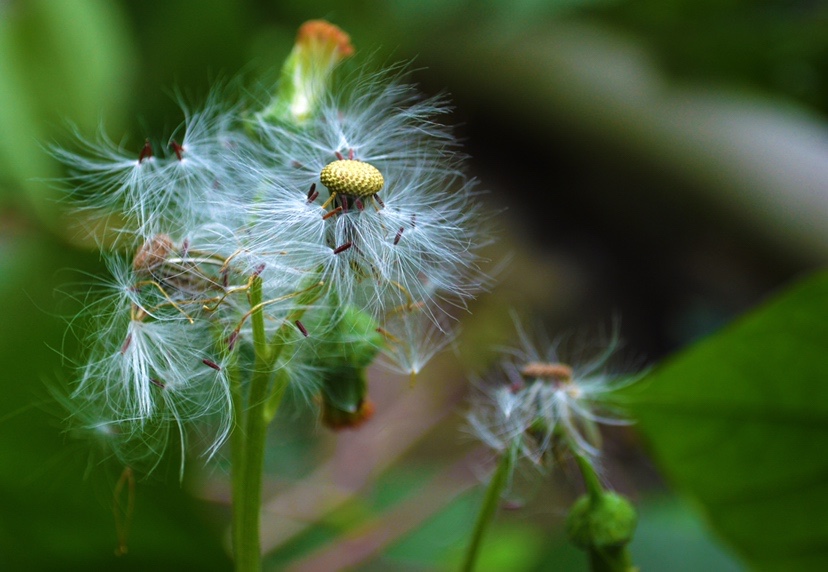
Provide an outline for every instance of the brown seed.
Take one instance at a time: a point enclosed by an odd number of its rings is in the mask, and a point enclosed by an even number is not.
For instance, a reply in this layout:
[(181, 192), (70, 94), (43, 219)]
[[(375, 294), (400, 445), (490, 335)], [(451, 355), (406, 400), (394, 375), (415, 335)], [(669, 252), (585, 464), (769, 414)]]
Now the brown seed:
[(316, 190), (316, 183), (312, 183), (307, 195), (307, 200), (308, 204), (312, 203), (315, 201), (319, 194)]
[(334, 249), (333, 254), (337, 255), (347, 250), (352, 247), (353, 243), (351, 242), (347, 242), (342, 245), (341, 245)]
[(174, 140), (172, 140), (169, 145), (171, 149), (175, 152), (178, 161), (181, 161), (183, 157), (184, 148), (180, 145)]
[(140, 165), (146, 159), (152, 158), (153, 154), (152, 147), (148, 138), (147, 138), (143, 147), (139, 154), (139, 158), (138, 160)]
[(129, 333), (126, 337), (120, 351), (121, 354), (125, 354), (129, 347), (130, 347), (132, 340), (132, 333)]
[(133, 262), (133, 270), (137, 273), (142, 274), (149, 274), (156, 268), (165, 262), (174, 247), (172, 240), (167, 234), (158, 234), (149, 239), (139, 248), (134, 257)]
[(228, 337), (226, 342), (229, 350), (232, 351), (234, 348), (239, 335), (239, 331), (233, 331)]
[(552, 363), (530, 362), (523, 367), (519, 372), (525, 377), (562, 381), (571, 379), (573, 372), (572, 368), (568, 365), (556, 363)]
[(205, 358), (206, 359), (202, 359), (202, 363), (203, 363), (209, 367), (217, 371), (221, 371), (221, 366), (214, 362), (210, 360)]
[(334, 209), (323, 215), (322, 220), (326, 220), (342, 212), (343, 210), (342, 206), (339, 206)]

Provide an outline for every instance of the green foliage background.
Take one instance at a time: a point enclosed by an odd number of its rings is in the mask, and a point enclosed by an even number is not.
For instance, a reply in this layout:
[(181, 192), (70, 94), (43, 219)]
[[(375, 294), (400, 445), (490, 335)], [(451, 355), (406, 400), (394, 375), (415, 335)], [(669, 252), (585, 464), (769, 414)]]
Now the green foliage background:
[[(67, 120), (90, 136), (100, 127), (127, 145), (170, 132), (181, 120), (173, 92), (197, 102), (215, 81), (236, 77), (273, 79), (300, 23), (323, 16), (349, 31), (359, 51), (381, 62), (415, 58), (416, 77), (426, 91), (450, 90), (457, 104), (457, 121), (493, 208), (508, 207), (493, 259), (515, 252), (502, 284), (467, 317), (464, 364), (479, 369), (492, 358), (484, 341), (508, 342), (508, 307), (528, 309), (561, 330), (599, 323), (618, 311), (631, 355), (655, 361), (726, 324), (799, 274), (822, 264), (828, 251), (824, 196), (828, 177), (824, 151), (828, 66), (828, 8), (822, 2), (560, 0), (357, 1), (171, 0), (8, 0), (0, 3), (0, 359), (3, 366), (0, 410), (0, 569), (230, 569), (222, 544), (227, 508), (203, 483), (222, 480), (223, 466), (179, 484), (172, 470), (139, 482), (128, 555), (117, 558), (111, 494), (121, 470), (66, 430), (65, 413), (49, 393), (71, 381), (76, 342), (65, 326), (77, 304), (55, 290), (101, 270), (97, 258), (60, 204), (51, 180), (62, 173), (43, 148), (68, 140)], [(820, 569), (826, 557), (824, 431), (826, 281), (821, 275), (657, 370), (627, 396), (657, 463), (688, 500), (678, 501), (639, 452), (634, 437), (622, 433), (607, 471), (610, 482), (637, 498), (643, 521), (632, 552), (643, 570), (734, 570), (746, 564), (762, 570)], [(422, 485), (472, 447), (458, 436), (458, 413), (436, 426), (393, 470), (376, 475), (371, 486), (281, 547), (269, 560), (274, 568), (322, 549), (404, 501), (433, 493)], [(490, 570), (584, 569), (584, 559), (559, 536), (564, 508), (578, 492), (565, 478), (540, 486), (520, 515), (503, 514), (483, 558)], [(451, 496), (413, 532), (361, 562), (365, 570), (429, 570), (457, 563), (478, 499), (473, 492)], [(334, 444), (313, 431), (313, 418), (290, 418), (270, 461), (274, 471), (300, 480)], [(462, 392), (464, 372), (441, 361), (420, 382), (438, 403), (448, 403), (449, 386)]]

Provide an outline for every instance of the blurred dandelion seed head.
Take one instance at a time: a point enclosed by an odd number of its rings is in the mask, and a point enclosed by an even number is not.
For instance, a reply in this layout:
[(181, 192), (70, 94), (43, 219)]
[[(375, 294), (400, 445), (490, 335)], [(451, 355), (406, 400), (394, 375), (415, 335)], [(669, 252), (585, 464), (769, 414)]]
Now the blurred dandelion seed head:
[(576, 455), (597, 466), (601, 458), (601, 442), (600, 425), (624, 425), (629, 423), (618, 405), (615, 392), (634, 381), (640, 376), (611, 373), (609, 362), (617, 348), (618, 341), (615, 336), (603, 351), (579, 364), (568, 365), (559, 361), (557, 344), (540, 333), (537, 337), (542, 343), (535, 342), (515, 319), (519, 346), (504, 350), (498, 373), (480, 382), (467, 417), (470, 431), (488, 447), (501, 455), (516, 445), (518, 455), (536, 465), (547, 468), (564, 460), (569, 456)]

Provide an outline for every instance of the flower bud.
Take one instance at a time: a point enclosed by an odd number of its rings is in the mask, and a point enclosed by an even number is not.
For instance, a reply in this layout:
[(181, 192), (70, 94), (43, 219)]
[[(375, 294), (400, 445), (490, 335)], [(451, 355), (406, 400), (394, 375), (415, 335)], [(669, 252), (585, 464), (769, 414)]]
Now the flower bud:
[(347, 34), (337, 27), (323, 20), (313, 20), (305, 23), (299, 30), (294, 48), (283, 65), (278, 91), (268, 107), (261, 114), (262, 119), (298, 123), (304, 122), (314, 114), (320, 99), (324, 96), (332, 72), (341, 61), (353, 54), (354, 49)]
[(383, 338), (377, 331), (377, 324), (369, 315), (350, 305), (337, 318), (335, 326), (327, 335), (322, 347), (318, 348), (320, 362), (324, 363), (324, 371), (321, 390), (322, 410), (322, 420), (325, 425), (333, 429), (354, 428), (370, 418), (374, 409), (367, 395), (368, 391), (366, 373), (367, 368), (374, 360), (379, 352)]
[(573, 506), (567, 518), (566, 526), (568, 535), (572, 543), (586, 550), (619, 548), (624, 546), (632, 540), (637, 520), (636, 512), (631, 503), (624, 497), (616, 493), (608, 492), (601, 496), (599, 501), (595, 501), (588, 495), (581, 496)]

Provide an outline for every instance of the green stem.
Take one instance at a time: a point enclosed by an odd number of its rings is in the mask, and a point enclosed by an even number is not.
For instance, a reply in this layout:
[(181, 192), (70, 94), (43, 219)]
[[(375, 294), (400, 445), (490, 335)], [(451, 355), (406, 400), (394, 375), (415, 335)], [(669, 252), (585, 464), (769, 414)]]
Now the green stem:
[(472, 572), (475, 568), (483, 538), (491, 523), (501, 498), (502, 493), (509, 479), (516, 455), (516, 449), (514, 443), (503, 454), (487, 488), (482, 505), (477, 518), (471, 542), (467, 549), (461, 569), (464, 572)]
[(284, 369), (280, 369), (276, 373), (275, 379), (271, 393), (266, 402), (264, 409), (264, 417), (267, 423), (273, 420), (280, 406), (288, 384), (289, 380)]
[[(305, 313), (309, 305), (316, 301), (321, 294), (324, 282), (320, 281), (314, 276), (309, 286), (300, 292), (296, 308), (287, 315), (284, 322), (275, 335), (271, 343), (271, 370), (278, 359), (282, 351), (288, 342), (295, 323), (299, 321)], [(270, 423), (277, 413), (290, 380), (285, 371), (280, 369), (276, 373), (273, 386), (264, 408), (265, 423)]]
[(237, 413), (241, 411), (243, 417), (239, 419), (236, 431), (244, 434), (233, 440), (234, 448), (242, 449), (233, 455), (233, 522), (235, 529), (233, 533), (235, 565), (236, 572), (259, 572), (261, 568), (260, 529), (260, 517), (263, 467), (267, 424), (264, 415), (264, 409), (271, 372), (270, 350), (267, 343), (262, 308), (262, 281), (257, 277), (251, 280), (248, 296), (251, 307), (257, 309), (251, 314), (255, 355), (253, 372), (251, 378), (247, 409), (238, 404), (241, 400), (237, 398), (234, 408)]
[[(285, 370), (280, 368), (276, 373), (273, 385), (267, 398), (264, 408), (264, 416), (266, 423), (270, 423), (277, 413), (289, 382), (289, 379)], [(271, 365), (275, 363), (282, 351), (288, 341), (289, 332), (293, 323), (301, 318), (305, 311), (303, 307), (291, 312), (287, 317), (283, 325), (277, 332), (272, 340), (271, 353)]]
[(237, 555), (240, 551), (241, 541), (241, 511), (236, 510), (235, 501), (242, 497), (244, 478), (241, 473), (245, 465), (244, 461), (245, 451), (245, 440), (243, 423), (244, 417), (244, 398), (241, 385), (242, 381), (238, 367), (236, 363), (231, 370), (229, 376), (233, 409), (233, 414), (235, 422), (231, 435), (232, 497), (233, 501), (232, 540), (233, 554)]
[(575, 459), (582, 474), (588, 495), (592, 504), (596, 505), (602, 501), (605, 491), (591, 463), (581, 455), (575, 454)]
[(246, 407), (241, 389), (238, 383), (233, 392), (234, 407), (237, 423), (232, 439), (232, 456), (233, 530), (232, 537), (236, 572), (257, 572), (261, 571), (260, 518), (264, 462), (267, 428), (279, 408), (289, 381), (286, 371), (275, 367), (279, 357), (288, 340), (293, 322), (301, 318), (307, 306), (320, 295), (321, 282), (317, 282), (302, 292), (296, 309), (292, 311), (269, 344), (264, 325), (262, 282), (258, 276), (251, 280), (248, 295), (250, 307), (254, 309), (250, 316), (253, 331), (254, 365)]
[(632, 559), (627, 544), (621, 547), (600, 549), (594, 548), (588, 551), (591, 572), (637, 572), (637, 568), (632, 563)]

